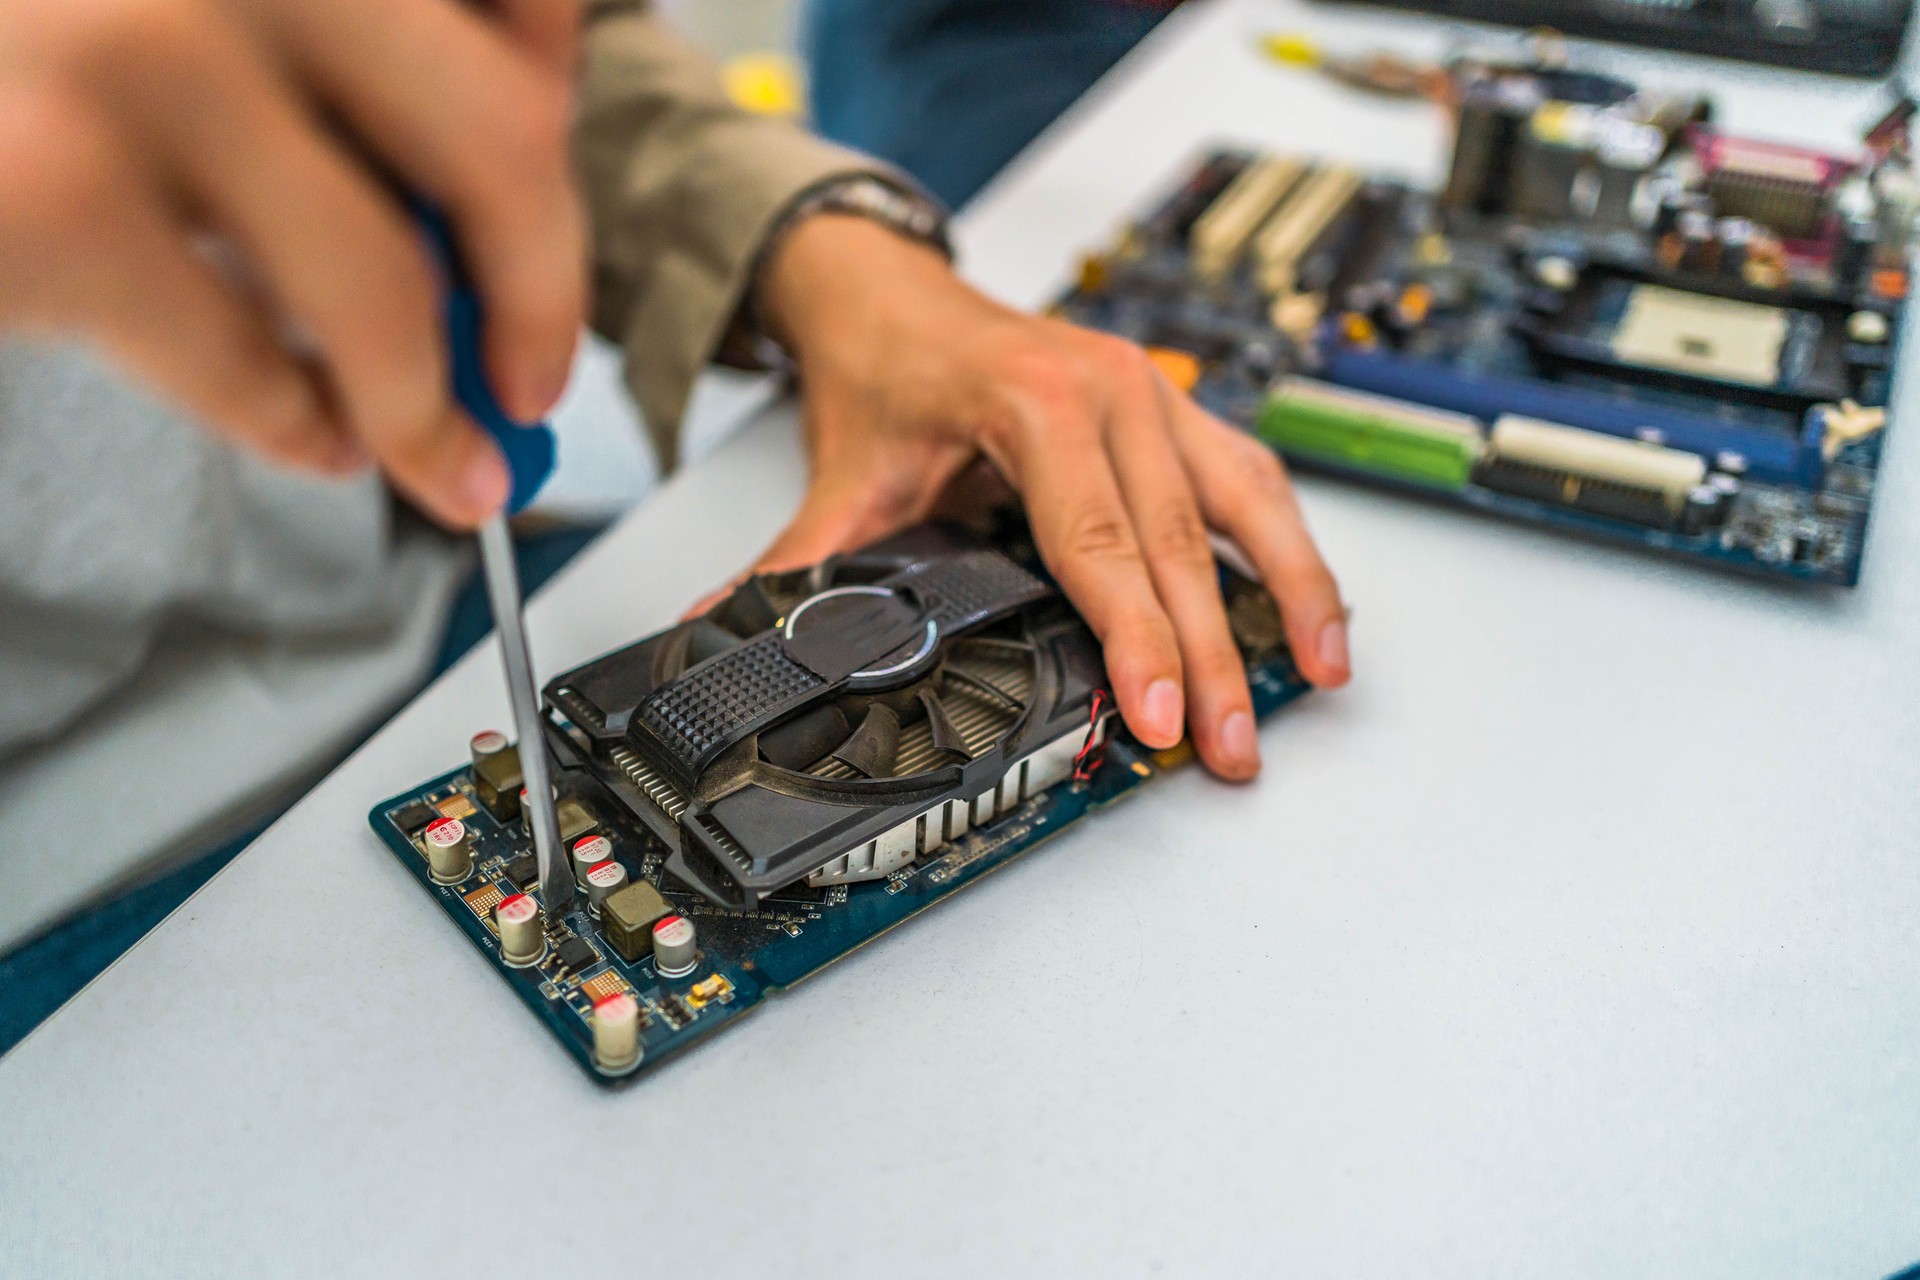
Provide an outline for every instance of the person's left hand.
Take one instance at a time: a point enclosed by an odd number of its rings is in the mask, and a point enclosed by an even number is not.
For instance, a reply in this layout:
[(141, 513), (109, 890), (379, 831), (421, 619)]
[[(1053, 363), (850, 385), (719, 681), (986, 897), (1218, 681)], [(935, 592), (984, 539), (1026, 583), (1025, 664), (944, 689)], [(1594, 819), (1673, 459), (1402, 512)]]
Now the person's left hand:
[(780, 244), (758, 281), (762, 318), (799, 364), (812, 481), (799, 513), (756, 565), (757, 571), (797, 567), (861, 545), (928, 517), (955, 480), (983, 458), (1023, 497), (1039, 549), (1059, 583), (1102, 642), (1113, 692), (1129, 727), (1149, 747), (1171, 746), (1187, 724), (1204, 763), (1223, 778), (1248, 779), (1260, 768), (1249, 690), (1218, 588), (1208, 530), (1224, 534), (1245, 551), (1279, 602), (1296, 663), (1314, 685), (1339, 686), (1350, 676), (1344, 611), (1336, 585), (1306, 530), (1287, 475), (1271, 451), (1205, 412), (1166, 381), (1139, 348), (1120, 339), (1006, 309), (962, 283), (940, 255), (868, 220), (823, 213), (805, 221)]

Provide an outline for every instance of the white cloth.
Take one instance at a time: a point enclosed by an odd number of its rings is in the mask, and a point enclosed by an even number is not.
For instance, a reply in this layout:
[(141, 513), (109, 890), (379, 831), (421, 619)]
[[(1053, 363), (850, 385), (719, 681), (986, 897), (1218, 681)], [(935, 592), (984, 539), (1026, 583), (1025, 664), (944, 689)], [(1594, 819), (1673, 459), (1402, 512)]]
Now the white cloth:
[(466, 546), (403, 510), (373, 475), (342, 482), (301, 477), (240, 452), (181, 419), (81, 348), (0, 343), (0, 952), (103, 894), (230, 835), (313, 773), (410, 692), (427, 671), (470, 554)]

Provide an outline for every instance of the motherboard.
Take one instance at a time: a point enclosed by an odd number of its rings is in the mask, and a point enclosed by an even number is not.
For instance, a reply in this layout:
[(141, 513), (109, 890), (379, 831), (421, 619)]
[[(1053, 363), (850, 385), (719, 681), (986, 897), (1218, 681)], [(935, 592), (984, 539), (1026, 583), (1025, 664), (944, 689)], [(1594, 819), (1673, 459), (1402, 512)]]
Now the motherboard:
[(1911, 164), (1906, 100), (1867, 129), (1857, 150), (1841, 155), (1722, 131), (1706, 99), (1645, 92), (1617, 79), (1569, 69), (1462, 60), (1447, 82), (1457, 130), (1448, 180), (1435, 193), (1331, 161), (1229, 148), (1211, 151), (1112, 247), (1089, 256), (1058, 314), (1146, 345), (1164, 372), (1216, 414), (1255, 433), (1295, 465), (1517, 520), (1660, 550), (1721, 568), (1847, 586), (1857, 583), (1886, 431), (1920, 186)]
[[(1119, 724), (1092, 635), (1047, 578), (1023, 525), (1004, 520), (988, 534), (927, 526), (810, 569), (750, 579), (710, 612), (556, 677), (543, 692), (544, 724), (570, 878), (557, 895), (543, 884), (524, 807), (520, 745), (491, 730), (473, 736), (467, 764), (375, 807), (370, 823), (404, 868), (593, 1079), (619, 1082), (670, 1060), (780, 992), (1188, 759), (1187, 747), (1149, 752)], [(1272, 597), (1250, 580), (1223, 566), (1222, 595), (1261, 718), (1304, 693)]]

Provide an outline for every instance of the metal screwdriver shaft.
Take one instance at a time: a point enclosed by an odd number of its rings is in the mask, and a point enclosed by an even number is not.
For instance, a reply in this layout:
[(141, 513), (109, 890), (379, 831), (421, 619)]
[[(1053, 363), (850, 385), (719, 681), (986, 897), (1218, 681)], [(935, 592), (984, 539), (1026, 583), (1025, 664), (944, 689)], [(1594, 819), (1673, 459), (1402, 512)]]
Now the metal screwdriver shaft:
[(571, 871), (563, 857), (544, 736), (523, 617), (521, 593), (508, 519), (504, 512), (488, 520), (479, 530), (483, 570), (491, 609), (499, 633), (509, 699), (515, 726), (526, 797), (525, 802), (538, 866), (541, 901), (549, 918), (560, 914), (571, 904), (575, 888)]
[(509, 516), (526, 508), (555, 466), (555, 440), (545, 423), (518, 423), (502, 408), (491, 389), (482, 349), (483, 309), (463, 264), (449, 222), (431, 203), (415, 195), (407, 200), (432, 258), (440, 272), (453, 398), (500, 448), (512, 484), (506, 507), (479, 528), (479, 541), (489, 602), (500, 637), (508, 694), (518, 739), (528, 821), (534, 841), (542, 905), (550, 919), (570, 907), (575, 888), (571, 870), (563, 859), (542, 721), (522, 613), (523, 604), (509, 523)]
[(494, 397), (482, 351), (482, 329), (487, 323), (444, 213), (417, 195), (407, 200), (441, 277), (453, 398), (499, 447), (513, 485), (506, 508), (480, 527), (480, 562), (499, 640), (499, 653), (507, 665), (507, 700), (513, 704), (513, 725), (520, 741), (520, 776), (526, 785), (526, 824), (534, 833), (534, 858), (540, 862), (540, 901), (551, 918), (574, 903), (574, 874), (561, 855), (561, 824), (553, 811), (553, 779), (547, 770), (547, 738), (540, 724), (540, 685), (534, 684), (534, 662), (526, 650), (526, 624), (520, 615), (520, 575), (513, 559), (513, 534), (506, 524), (516, 510), (524, 510), (553, 471), (553, 431), (543, 422), (516, 422)]

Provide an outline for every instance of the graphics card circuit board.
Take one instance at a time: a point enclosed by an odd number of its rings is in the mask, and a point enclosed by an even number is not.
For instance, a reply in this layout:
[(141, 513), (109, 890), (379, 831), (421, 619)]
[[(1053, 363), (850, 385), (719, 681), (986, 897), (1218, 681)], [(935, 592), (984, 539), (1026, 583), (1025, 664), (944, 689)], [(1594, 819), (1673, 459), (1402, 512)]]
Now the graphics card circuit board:
[[(582, 805), (572, 810), (583, 834), (604, 836), (632, 879), (655, 887), (670, 909), (695, 925), (700, 958), (695, 970), (675, 981), (660, 977), (651, 953), (628, 962), (602, 939), (599, 920), (581, 904), (548, 927), (548, 959), (530, 968), (502, 964), (497, 926), (489, 914), (502, 900), (524, 890), (535, 892), (529, 837), (520, 822), (499, 823), (475, 800), (473, 773), (464, 768), (378, 806), (371, 821), (386, 844), (514, 990), (589, 1073), (602, 1080), (621, 1078), (598, 1067), (593, 1057), (593, 1005), (624, 990), (640, 1005), (643, 1068), (657, 1065), (743, 1016), (770, 995), (793, 985), (944, 898), (1185, 761), (1188, 752), (1149, 753), (1123, 732), (1108, 737), (1103, 765), (1090, 781), (1059, 787), (959, 839), (932, 861), (908, 866), (882, 880), (815, 889), (799, 883), (771, 894), (754, 910), (738, 911), (712, 904), (662, 871), (667, 849), (655, 836), (620, 818), (615, 805)], [(461, 817), (473, 833), (474, 873), (456, 885), (434, 884), (424, 850), (424, 826), (442, 815)], [(1305, 691), (1288, 659), (1265, 663), (1252, 673), (1256, 712), (1263, 717)]]
[[(742, 1017), (760, 1003), (1186, 760), (1186, 748), (1149, 753), (1118, 725), (1096, 666), (1086, 668), (1087, 633), (1047, 583), (1009, 569), (1036, 564), (1030, 547), (960, 547), (910, 538), (809, 572), (746, 584), (730, 605), (557, 678), (546, 694), (563, 840), (573, 873), (556, 908), (543, 884), (519, 800), (518, 747), (492, 731), (474, 737), (471, 764), (381, 804), (369, 815), (377, 834), (493, 967), (594, 1078), (611, 1083), (647, 1071)], [(804, 705), (789, 702), (761, 717), (683, 786), (666, 776), (676, 747), (631, 722), (697, 688), (775, 635), (812, 671), (834, 671), (837, 658), (818, 643), (866, 632), (882, 658), (936, 651), (919, 665), (849, 655), (852, 676)], [(1303, 692), (1269, 596), (1223, 569), (1230, 623), (1245, 658), (1257, 715), (1265, 717)], [(934, 627), (897, 650), (886, 613), (906, 606)], [(753, 682), (736, 678), (720, 692), (732, 704), (753, 697)], [(689, 860), (693, 846), (718, 851), (723, 867)], [(750, 620), (771, 602), (770, 631)], [(822, 618), (811, 642), (798, 618)]]
[(1659, 549), (1724, 568), (1849, 586), (1857, 581), (1883, 445), (1920, 188), (1909, 162), (1906, 102), (1871, 128), (1856, 152), (1840, 155), (1735, 136), (1712, 127), (1704, 100), (1645, 94), (1618, 80), (1563, 70), (1464, 64), (1454, 69), (1458, 130), (1448, 184), (1433, 194), (1330, 162), (1228, 149), (1211, 154), (1110, 249), (1089, 257), (1059, 313), (1149, 346), (1165, 371), (1216, 413), (1256, 433), (1297, 465), (1511, 518)]

